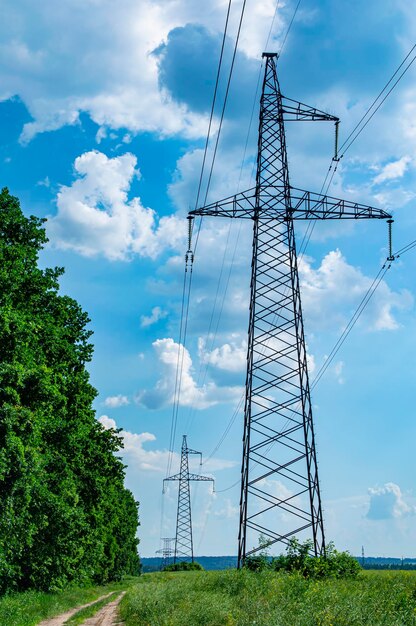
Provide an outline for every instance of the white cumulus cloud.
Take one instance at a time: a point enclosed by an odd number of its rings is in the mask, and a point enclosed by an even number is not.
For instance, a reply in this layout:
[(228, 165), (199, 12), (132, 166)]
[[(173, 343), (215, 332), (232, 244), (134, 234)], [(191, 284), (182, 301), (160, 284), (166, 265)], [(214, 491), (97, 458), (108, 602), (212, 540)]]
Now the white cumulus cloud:
[(404, 175), (408, 167), (412, 160), (410, 156), (404, 156), (396, 161), (389, 163), (383, 167), (380, 173), (373, 179), (373, 184), (379, 184), (388, 180), (392, 180), (400, 178)]
[[(173, 473), (179, 470), (180, 462), (180, 455), (176, 453), (170, 453), (167, 449), (159, 450), (147, 450), (144, 444), (156, 441), (156, 437), (153, 433), (146, 432), (138, 434), (123, 430), (119, 433), (123, 440), (124, 448), (119, 452), (124, 456), (126, 461), (133, 464), (140, 470), (156, 472), (162, 473), (166, 471), (168, 460), (171, 464)], [(206, 471), (217, 471), (235, 466), (235, 462), (213, 457), (210, 461), (205, 464)], [(105, 429), (118, 429), (116, 421), (106, 415), (102, 415), (98, 420)], [(197, 460), (190, 460), (191, 470), (193, 465), (197, 465)]]
[[(303, 307), (312, 323), (318, 327), (332, 322), (341, 325), (345, 323), (344, 311), (348, 306), (352, 311), (356, 308), (372, 284), (373, 279), (364, 275), (360, 269), (349, 264), (339, 250), (335, 250), (328, 253), (323, 259), (319, 267), (315, 270), (309, 261), (304, 258), (299, 265)], [(386, 282), (382, 279), (363, 315), (367, 327), (373, 330), (393, 330), (399, 326), (394, 316), (394, 311), (412, 308), (413, 302), (412, 295), (406, 289), (396, 293), (390, 289)]]
[[(205, 136), (207, 116), (198, 115), (173, 100), (159, 85), (157, 60), (152, 53), (165, 40), (173, 29), (192, 23), (202, 24), (215, 33), (222, 33), (227, 8), (221, 0), (200, 3), (193, 0), (123, 0), (115, 5), (111, 2), (62, 0), (58, 3), (48, 0), (35, 4), (29, 0), (2, 0), (3, 14), (8, 16), (0, 23), (0, 100), (18, 95), (28, 108), (33, 120), (25, 125), (21, 138), (23, 142), (30, 141), (37, 133), (55, 130), (65, 125), (77, 123), (82, 112), (87, 113), (99, 125), (115, 129), (156, 132), (164, 136), (180, 133), (189, 137)], [(275, 0), (269, 0), (247, 6), (244, 32), (240, 40), (240, 48), (247, 53), (258, 55), (270, 27), (270, 20), (275, 10)], [(234, 37), (241, 6), (237, 2), (231, 14), (230, 35)], [(279, 11), (275, 24), (275, 32), (280, 32), (283, 25)]]
[(167, 312), (161, 309), (161, 307), (157, 306), (152, 309), (150, 316), (141, 315), (141, 327), (143, 328), (148, 327), (158, 322), (159, 320), (163, 319), (167, 316)]
[(124, 406), (129, 404), (129, 400), (127, 396), (121, 395), (117, 395), (115, 396), (111, 396), (107, 397), (104, 401), (104, 405), (111, 408), (117, 408), (121, 406)]
[(171, 338), (157, 340), (152, 344), (157, 356), (163, 374), (153, 389), (140, 392), (137, 396), (137, 402), (149, 408), (158, 408), (173, 402), (175, 390), (176, 372), (179, 355), (179, 362), (182, 370), (179, 401), (181, 406), (191, 406), (197, 409), (204, 409), (222, 402), (234, 402), (240, 399), (242, 387), (221, 387), (210, 381), (199, 388), (193, 377), (192, 360), (189, 351)]
[(101, 255), (111, 260), (127, 260), (134, 254), (155, 258), (165, 247), (178, 245), (186, 237), (186, 227), (179, 218), (173, 216), (163, 217), (158, 220), (155, 211), (142, 205), (140, 198), (127, 199), (132, 179), (140, 174), (136, 168), (137, 160), (134, 155), (127, 153), (119, 157), (109, 158), (101, 152), (89, 151), (76, 158), (74, 166), (76, 179), (71, 186), (62, 186), (57, 198), (58, 214), (48, 220), (48, 232), (52, 245), (64, 249), (71, 249), (85, 256), (94, 256)]
[(231, 372), (241, 372), (245, 371), (247, 360), (247, 342), (244, 340), (239, 343), (231, 341), (215, 348), (211, 350), (207, 350), (206, 346), (206, 342), (203, 338), (199, 338), (198, 345), (199, 354), (201, 362), (209, 364), (219, 369)]
[(382, 520), (396, 518), (401, 518), (410, 515), (416, 514), (416, 507), (406, 502), (399, 486), (394, 483), (390, 482), (381, 487), (369, 488), (370, 502), (367, 514), (367, 519), (378, 520)]

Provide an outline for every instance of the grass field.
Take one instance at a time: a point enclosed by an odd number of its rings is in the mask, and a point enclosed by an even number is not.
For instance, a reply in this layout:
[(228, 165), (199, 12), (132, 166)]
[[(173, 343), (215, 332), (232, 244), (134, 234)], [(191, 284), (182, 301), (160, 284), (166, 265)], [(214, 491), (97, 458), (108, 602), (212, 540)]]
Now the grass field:
[[(44, 619), (57, 615), (77, 606), (89, 603), (110, 592), (124, 590), (137, 582), (137, 578), (130, 577), (121, 582), (98, 587), (93, 587), (82, 589), (73, 589), (56, 593), (28, 592), (11, 594), (0, 598), (0, 626), (34, 626)], [(84, 618), (89, 615), (91, 611), (86, 611)], [(77, 624), (76, 620), (70, 623)]]
[(121, 614), (127, 626), (320, 626), (416, 626), (416, 572), (394, 572), (362, 572), (356, 580), (339, 580), (309, 581), (297, 575), (279, 574), (271, 572), (254, 573), (234, 571), (218, 572), (185, 572), (143, 575), (135, 586), (130, 589), (121, 604)]

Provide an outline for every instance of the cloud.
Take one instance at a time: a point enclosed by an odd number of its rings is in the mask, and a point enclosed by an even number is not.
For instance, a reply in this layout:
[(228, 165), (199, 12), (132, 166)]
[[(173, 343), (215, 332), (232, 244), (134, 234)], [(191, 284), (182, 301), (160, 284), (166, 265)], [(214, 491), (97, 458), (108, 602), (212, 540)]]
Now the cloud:
[[(153, 433), (146, 432), (138, 434), (123, 430), (119, 433), (123, 440), (124, 447), (120, 452), (125, 458), (127, 462), (132, 464), (140, 470), (156, 472), (160, 473), (165, 472), (169, 462), (171, 464), (173, 473), (179, 470), (180, 462), (180, 455), (176, 453), (171, 453), (167, 450), (148, 450), (143, 446), (147, 443), (156, 441), (156, 437)], [(204, 465), (205, 471), (217, 471), (230, 468), (236, 465), (233, 461), (229, 461), (214, 457)], [(118, 429), (116, 421), (106, 415), (102, 415), (98, 420), (105, 429)], [(190, 459), (190, 467), (192, 471), (194, 466), (199, 466), (197, 460)]]
[[(164, 472), (167, 466), (169, 455), (169, 450), (146, 450), (143, 446), (148, 442), (152, 442), (156, 440), (155, 434), (146, 432), (139, 434), (132, 433), (128, 431), (122, 430), (121, 435), (123, 440), (124, 448), (121, 452), (123, 456), (127, 456), (129, 461), (135, 464), (139, 469), (149, 471)], [(107, 429), (114, 429), (118, 428), (115, 420), (103, 414), (98, 421)], [(178, 462), (178, 455), (173, 455), (177, 457), (174, 461)]]
[(115, 396), (111, 396), (107, 397), (104, 401), (104, 405), (111, 408), (116, 408), (130, 404), (128, 399), (127, 396), (121, 395), (117, 395)]
[[(183, 27), (179, 27), (170, 31), (166, 41), (154, 53), (158, 59), (159, 75), (159, 80), (162, 87), (168, 90), (174, 100), (185, 105), (197, 113), (209, 113), (211, 106), (212, 96), (215, 84), (217, 65), (211, 62), (213, 58), (219, 58), (222, 44), (222, 32), (211, 32), (202, 25), (188, 23)], [(225, 116), (235, 118), (251, 109), (252, 103), (246, 96), (256, 82), (259, 70), (259, 65), (257, 59), (251, 59), (238, 49), (236, 56), (235, 67), (232, 84), (232, 97), (228, 103)], [(226, 63), (233, 53), (234, 40), (227, 36), (225, 43), (223, 55)], [(221, 79), (218, 86), (217, 98), (220, 103), (224, 100), (226, 81)], [(188, 80), (190, 76), (194, 77), (192, 81)]]
[(141, 318), (141, 327), (144, 328), (152, 325), (156, 323), (160, 320), (165, 318), (167, 316), (167, 312), (162, 310), (158, 305), (152, 309), (150, 316), (146, 316), (142, 315)]
[(339, 361), (335, 363), (334, 368), (334, 372), (337, 378), (339, 384), (341, 384), (341, 385), (345, 383), (345, 380), (343, 375), (344, 367), (345, 363), (343, 361)]
[(129, 260), (134, 254), (155, 258), (168, 246), (177, 247), (185, 240), (186, 228), (181, 219), (174, 216), (164, 217), (158, 220), (155, 211), (142, 205), (140, 198), (136, 197), (128, 200), (128, 194), (133, 178), (139, 176), (136, 157), (128, 152), (120, 157), (109, 158), (100, 151), (89, 151), (76, 158), (74, 165), (76, 179), (70, 187), (62, 186), (57, 197), (58, 214), (48, 220), (47, 230), (53, 246), (63, 249), (71, 249), (87, 257), (100, 255), (112, 260)]
[(50, 180), (48, 176), (47, 176), (43, 179), (38, 181), (36, 184), (41, 187), (50, 188), (51, 184), (50, 185)]
[(234, 505), (230, 499), (226, 498), (222, 508), (219, 509), (213, 512), (214, 516), (222, 518), (222, 519), (231, 520), (237, 519), (239, 514), (239, 507)]
[(382, 520), (396, 518), (401, 518), (407, 516), (416, 514), (416, 507), (407, 503), (404, 498), (400, 488), (397, 484), (390, 482), (381, 487), (369, 488), (370, 500), (369, 508), (366, 517), (372, 520)]
[(374, 178), (373, 183), (374, 185), (390, 180), (392, 180), (403, 177), (408, 167), (412, 160), (410, 156), (404, 156), (397, 161), (389, 163), (383, 167), (380, 173)]
[(203, 338), (199, 338), (198, 344), (198, 348), (200, 360), (203, 363), (209, 364), (219, 369), (231, 372), (241, 372), (245, 371), (247, 362), (247, 342), (244, 340), (238, 344), (234, 341), (224, 344), (211, 350), (212, 351), (206, 350), (206, 342)]
[[(6, 99), (19, 94), (34, 120), (25, 125), (21, 138), (23, 142), (30, 141), (37, 133), (55, 130), (65, 125), (78, 123), (81, 112), (87, 112), (98, 125), (117, 129), (127, 129), (132, 132), (145, 131), (155, 132), (164, 136), (180, 133), (188, 137), (200, 137), (206, 133), (206, 117), (192, 112), (184, 105), (174, 101), (165, 88), (160, 88), (157, 59), (152, 52), (168, 40), (171, 31), (193, 23), (203, 24), (215, 38), (224, 29), (225, 9), (222, 0), (213, 0), (208, 3), (197, 3), (192, 0), (122, 0), (115, 12), (112, 2), (77, 2), (62, 0), (58, 6), (51, 0), (44, 0), (35, 7), (29, 0), (17, 3), (12, 0), (3, 0), (3, 9), (8, 18), (0, 24), (0, 56), (2, 60), (0, 68), (0, 99)], [(267, 34), (275, 8), (275, 0), (267, 0), (247, 7), (244, 32), (241, 38), (240, 48), (247, 54), (258, 55)], [(230, 23), (230, 36), (234, 38), (241, 6), (237, 3), (233, 8)], [(280, 11), (275, 22), (275, 32), (282, 30)]]
[[(356, 308), (374, 281), (362, 273), (360, 269), (348, 264), (345, 258), (339, 250), (328, 252), (317, 269), (313, 269), (310, 261), (304, 258), (299, 264), (299, 268), (302, 296), (302, 304), (307, 315), (316, 327), (333, 322), (341, 325), (345, 324), (345, 316), (341, 312), (347, 305), (352, 310)], [(411, 308), (413, 304), (413, 298), (407, 290), (394, 293), (383, 279), (379, 285), (363, 315), (366, 326), (372, 330), (392, 330), (397, 328), (398, 324), (393, 314), (394, 310), (403, 310)]]
[(241, 397), (242, 387), (221, 387), (210, 381), (199, 388), (193, 377), (192, 370), (192, 360), (188, 350), (170, 338), (156, 340), (153, 344), (162, 372), (162, 376), (157, 382), (153, 389), (140, 392), (137, 396), (137, 402), (149, 408), (154, 409), (170, 404), (174, 401), (176, 374), (178, 359), (182, 367), (179, 402), (180, 406), (191, 406), (197, 409), (205, 409), (222, 402), (235, 402)]

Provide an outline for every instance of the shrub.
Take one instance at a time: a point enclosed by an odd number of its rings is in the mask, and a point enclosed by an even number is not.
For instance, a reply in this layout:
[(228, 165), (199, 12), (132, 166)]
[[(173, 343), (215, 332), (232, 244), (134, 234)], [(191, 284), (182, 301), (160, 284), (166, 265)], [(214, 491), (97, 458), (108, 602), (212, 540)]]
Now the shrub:
[(312, 578), (317, 579), (330, 577), (335, 578), (355, 578), (361, 570), (361, 567), (356, 559), (346, 551), (340, 552), (336, 550), (332, 541), (327, 546), (325, 556), (311, 556), (312, 541), (308, 540), (302, 543), (295, 538), (290, 541), (288, 546), (286, 555), (281, 555), (270, 562), (270, 567), (275, 571), (299, 572), (306, 578)]
[(165, 566), (162, 571), (184, 571), (199, 570), (203, 570), (203, 568), (198, 562), (192, 562), (180, 561), (166, 566)]
[(340, 552), (335, 549), (333, 542), (329, 543), (327, 547), (325, 556), (311, 556), (313, 545), (312, 540), (307, 540), (302, 543), (295, 538), (291, 539), (287, 548), (286, 553), (272, 559), (263, 551), (257, 556), (248, 557), (245, 562), (244, 567), (250, 571), (257, 572), (268, 570), (287, 572), (295, 572), (299, 573), (306, 578), (316, 579), (331, 578), (355, 578), (361, 570), (361, 567), (356, 559), (347, 552)]

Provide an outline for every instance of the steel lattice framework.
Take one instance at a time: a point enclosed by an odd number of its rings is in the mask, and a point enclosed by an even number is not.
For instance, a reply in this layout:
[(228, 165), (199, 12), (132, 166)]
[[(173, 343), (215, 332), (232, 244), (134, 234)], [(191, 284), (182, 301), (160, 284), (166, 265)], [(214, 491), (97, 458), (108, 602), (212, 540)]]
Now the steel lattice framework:
[(189, 455), (200, 455), (200, 464), (202, 464), (202, 453), (188, 448), (186, 435), (183, 436), (181, 455), (180, 473), (164, 479), (163, 483), (164, 489), (166, 481), (179, 481), (178, 497), (177, 518), (174, 557), (174, 564), (179, 560), (194, 560), (193, 549), (192, 524), (191, 512), (190, 489), (190, 481), (209, 481), (214, 484), (214, 478), (189, 473)]
[(170, 564), (171, 559), (174, 554), (174, 549), (170, 546), (175, 540), (175, 538), (162, 537), (163, 545), (162, 549), (157, 550), (155, 554), (161, 554), (162, 558), (160, 569), (163, 571), (164, 568)]
[(331, 121), (338, 125), (338, 118), (282, 96), (275, 66), (276, 53), (263, 53), (266, 63), (261, 99), (256, 182), (255, 188), (190, 212), (190, 216), (216, 216), (252, 219), (254, 227), (248, 343), (246, 389), (241, 481), (240, 519), (238, 563), (240, 568), (247, 556), (252, 555), (266, 545), (287, 545), (292, 537), (299, 534), (311, 538), (315, 555), (325, 554), (325, 542), (315, 443), (294, 231), (294, 220), (353, 219), (391, 219), (390, 215), (384, 211), (366, 205), (294, 188), (290, 185), (286, 150), (285, 121)]

